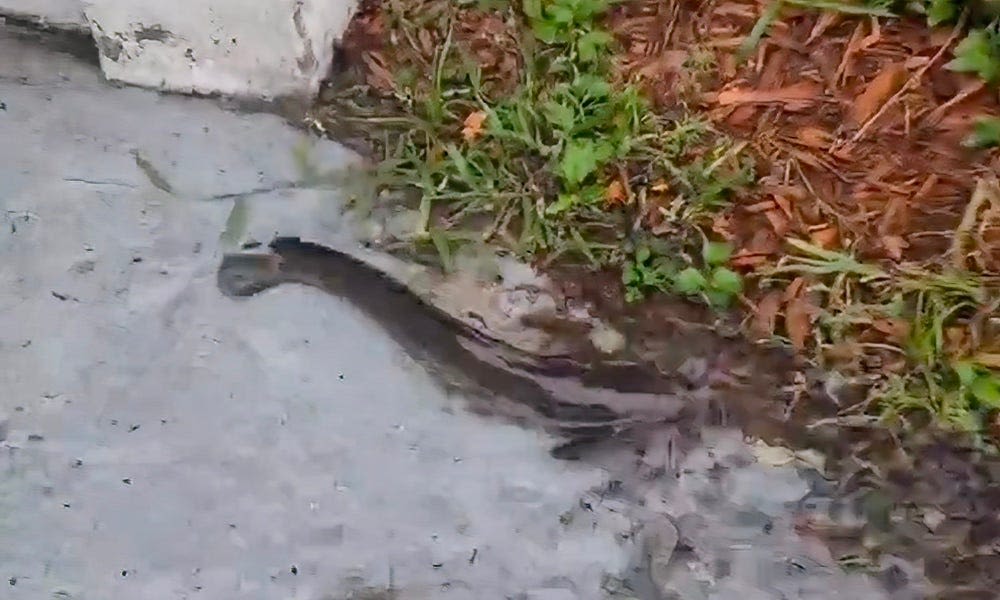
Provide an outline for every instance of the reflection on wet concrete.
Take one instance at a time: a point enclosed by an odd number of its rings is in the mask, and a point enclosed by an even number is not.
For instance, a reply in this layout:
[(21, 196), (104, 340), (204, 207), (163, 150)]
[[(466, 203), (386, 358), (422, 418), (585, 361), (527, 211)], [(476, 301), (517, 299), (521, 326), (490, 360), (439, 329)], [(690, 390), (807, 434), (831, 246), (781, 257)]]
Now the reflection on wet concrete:
[[(681, 376), (671, 378), (653, 365), (625, 355), (602, 360), (589, 356), (530, 357), (471, 330), (416, 298), (400, 284), (359, 261), (334, 250), (284, 237), (273, 241), (270, 254), (230, 254), (224, 258), (217, 277), (220, 290), (232, 297), (250, 296), (286, 282), (313, 286), (358, 305), (445, 386), (455, 386), (469, 394), (468, 411), (547, 431), (558, 440), (551, 453), (556, 457), (599, 466), (609, 474), (609, 485), (593, 490), (561, 518), (566, 528), (596, 527), (602, 520), (624, 518), (629, 524), (621, 539), (634, 549), (631, 569), (605, 582), (605, 591), (612, 597), (705, 599), (744, 598), (922, 598), (920, 578), (908, 568), (892, 565), (894, 581), (844, 573), (821, 538), (807, 534), (801, 525), (813, 516), (843, 509), (832, 495), (835, 485), (823, 478), (820, 456), (747, 443), (741, 424), (751, 422), (752, 407), (779, 393), (770, 376), (723, 387), (707, 362), (692, 368), (690, 361)], [(758, 428), (774, 430), (778, 421), (759, 413)]]

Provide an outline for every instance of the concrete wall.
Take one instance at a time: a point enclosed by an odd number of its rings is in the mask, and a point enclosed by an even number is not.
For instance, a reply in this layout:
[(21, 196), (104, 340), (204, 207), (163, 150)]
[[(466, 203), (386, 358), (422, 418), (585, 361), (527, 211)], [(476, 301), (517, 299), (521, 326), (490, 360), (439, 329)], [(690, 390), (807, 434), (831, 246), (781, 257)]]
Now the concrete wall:
[(0, 0), (0, 13), (70, 27), (89, 27), (99, 48), (102, 70), (107, 78), (129, 84), (174, 92), (269, 98), (314, 95), (331, 62), (334, 42), (345, 30), (357, 0)]
[(18, 17), (59, 28), (72, 29), (88, 29), (89, 25), (84, 15), (83, 7), (80, 0), (0, 0), (0, 15)]

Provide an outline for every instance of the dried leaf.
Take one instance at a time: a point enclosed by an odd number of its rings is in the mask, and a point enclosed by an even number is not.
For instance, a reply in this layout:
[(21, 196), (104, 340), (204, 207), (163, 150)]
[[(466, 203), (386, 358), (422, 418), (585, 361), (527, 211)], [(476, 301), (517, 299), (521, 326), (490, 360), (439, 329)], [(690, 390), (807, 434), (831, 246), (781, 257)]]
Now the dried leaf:
[(730, 265), (736, 268), (752, 268), (758, 266), (767, 262), (769, 254), (761, 253), (754, 253), (745, 251), (741, 251), (733, 256), (730, 260)]
[(780, 237), (785, 237), (789, 230), (789, 220), (781, 210), (775, 209), (764, 212), (775, 233)]
[(616, 179), (609, 184), (605, 190), (604, 195), (604, 199), (608, 205), (614, 205), (623, 204), (627, 201), (627, 196), (623, 185), (620, 181)]
[(809, 300), (806, 294), (800, 293), (787, 303), (785, 314), (785, 326), (789, 337), (795, 349), (801, 351), (805, 349), (810, 336), (813, 317), (815, 313), (815, 308)]
[(469, 142), (473, 141), (482, 135), (483, 125), (487, 118), (487, 114), (482, 111), (474, 111), (468, 115), (464, 121), (464, 126), (462, 133), (465, 140)]
[(751, 88), (734, 88), (720, 92), (717, 97), (716, 102), (723, 106), (747, 104), (761, 104), (776, 103), (792, 105), (799, 107), (807, 106), (816, 102), (820, 99), (823, 93), (822, 85), (807, 80), (784, 87), (771, 90), (759, 90)]
[(836, 226), (828, 225), (826, 227), (810, 232), (810, 236), (813, 243), (826, 249), (832, 249), (839, 246), (839, 232)]
[(804, 146), (817, 149), (828, 149), (832, 144), (832, 135), (824, 129), (816, 126), (805, 126), (798, 129), (796, 136), (798, 142)]
[(770, 337), (774, 333), (776, 326), (776, 320), (782, 304), (783, 298), (783, 291), (771, 291), (759, 300), (754, 311), (754, 315), (751, 325), (751, 330), (761, 337)]
[(885, 249), (888, 256), (897, 261), (902, 260), (904, 250), (909, 246), (908, 242), (900, 236), (892, 235), (882, 236), (882, 244)]
[(972, 356), (972, 361), (986, 367), (996, 369), (1000, 369), (1000, 354), (996, 353), (986, 353), (982, 352)]
[(895, 341), (901, 341), (907, 338), (909, 334), (910, 326), (906, 320), (893, 318), (886, 318), (873, 320), (872, 327), (878, 331), (888, 336)]
[(895, 63), (884, 68), (866, 87), (863, 93), (856, 98), (852, 104), (850, 114), (854, 125), (861, 125), (867, 121), (884, 105), (886, 101), (902, 87), (906, 80), (907, 71), (903, 63)]

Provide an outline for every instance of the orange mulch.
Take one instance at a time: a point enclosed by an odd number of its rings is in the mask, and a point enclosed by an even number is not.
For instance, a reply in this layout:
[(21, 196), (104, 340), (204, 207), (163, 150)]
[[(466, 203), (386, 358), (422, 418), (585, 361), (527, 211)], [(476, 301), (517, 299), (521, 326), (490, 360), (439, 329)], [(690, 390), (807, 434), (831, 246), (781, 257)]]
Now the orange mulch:
[[(743, 63), (737, 61), (737, 50), (766, 7), (767, 1), (731, 0), (720, 2), (639, 0), (621, 4), (610, 17), (610, 26), (623, 44), (625, 73), (643, 78), (661, 108), (684, 103), (703, 112), (720, 128), (749, 141), (757, 153), (763, 176), (758, 195), (743, 199), (715, 229), (739, 248), (735, 264), (748, 268), (774, 263), (782, 254), (782, 239), (793, 235), (830, 249), (850, 247), (859, 257), (870, 260), (931, 261), (945, 257), (979, 178), (995, 178), (1000, 166), (998, 154), (963, 146), (977, 116), (1000, 115), (997, 94), (976, 78), (944, 69), (962, 32), (948, 29), (931, 30), (919, 19), (875, 19), (809, 11), (785, 11)], [(1000, 271), (1000, 206), (983, 206), (972, 233), (978, 246), (964, 266), (980, 271)], [(714, 56), (716, 67), (692, 81), (690, 63), (699, 53)]]

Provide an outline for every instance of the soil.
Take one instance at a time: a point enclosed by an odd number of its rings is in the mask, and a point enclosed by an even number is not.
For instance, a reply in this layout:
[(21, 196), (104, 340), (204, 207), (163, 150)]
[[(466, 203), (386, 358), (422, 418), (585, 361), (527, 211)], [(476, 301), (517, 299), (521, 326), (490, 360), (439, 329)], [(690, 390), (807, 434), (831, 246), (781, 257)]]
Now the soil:
[[(749, 272), (776, 264), (784, 254), (783, 238), (793, 234), (830, 249), (850, 248), (861, 258), (893, 264), (939, 265), (949, 260), (953, 235), (964, 215), (978, 180), (994, 177), (1000, 166), (998, 153), (965, 146), (977, 116), (1000, 115), (998, 95), (975, 78), (944, 69), (959, 31), (931, 30), (915, 19), (879, 20), (807, 11), (786, 14), (741, 65), (734, 52), (759, 18), (764, 3), (754, 1), (630, 0), (614, 9), (607, 22), (624, 49), (619, 62), (622, 76), (640, 76), (658, 107), (666, 112), (681, 103), (695, 108), (719, 128), (750, 143), (762, 178), (755, 193), (742, 196), (713, 229), (737, 247), (735, 265)], [(921, 565), (940, 598), (994, 598), (1000, 576), (1000, 460), (977, 451), (961, 435), (930, 431), (902, 440), (867, 416), (837, 418), (843, 409), (862, 400), (866, 391), (812, 368), (791, 350), (753, 343), (741, 336), (741, 316), (720, 316), (701, 306), (661, 297), (634, 307), (624, 301), (619, 274), (556, 266), (548, 271), (562, 292), (562, 311), (584, 306), (625, 333), (631, 350), (650, 373), (729, 391), (720, 410), (703, 414), (707, 420), (724, 418), (771, 444), (819, 450), (826, 458), (826, 474), (850, 516), (803, 510), (800, 528), (824, 540), (843, 560), (892, 554)], [(378, 89), (391, 70), (393, 49), (386, 44), (389, 25), (378, 0), (364, 2), (344, 38), (339, 73)], [(470, 10), (456, 29), (498, 82), (518, 66), (507, 59), (505, 26)], [(976, 224), (975, 247), (962, 267), (985, 273), (1000, 271), (1000, 207), (990, 207)], [(686, 66), (696, 54), (709, 54), (717, 67), (693, 76)], [(767, 297), (750, 293), (743, 316), (752, 320)], [(765, 338), (784, 325), (773, 316), (758, 336)], [(691, 356), (708, 360), (692, 373)], [(431, 47), (438, 41), (430, 37), (419, 41)]]

